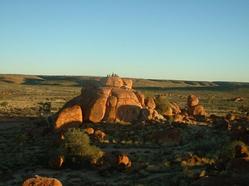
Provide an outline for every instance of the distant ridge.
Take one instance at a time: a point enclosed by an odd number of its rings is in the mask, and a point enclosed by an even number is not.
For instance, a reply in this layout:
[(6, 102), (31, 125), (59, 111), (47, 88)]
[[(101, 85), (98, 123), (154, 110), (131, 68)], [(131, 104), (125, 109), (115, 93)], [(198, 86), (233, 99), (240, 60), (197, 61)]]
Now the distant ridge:
[[(53, 76), (47, 75), (25, 75), (13, 74), (15, 75), (9, 74), (0, 74), (0, 83), (9, 83), (23, 85), (49, 85), (70, 86), (74, 86), (83, 87), (90, 84), (98, 83), (101, 77), (93, 76), (67, 76), (57, 75)], [(132, 79), (134, 84), (134, 88), (143, 89), (147, 89), (145, 88), (151, 89), (155, 88), (157, 89), (174, 88), (178, 89), (187, 88), (203, 88), (234, 87), (249, 87), (249, 83), (243, 82), (235, 82), (213, 81), (215, 82), (207, 81), (197, 81), (175, 80), (147, 79), (129, 78)]]

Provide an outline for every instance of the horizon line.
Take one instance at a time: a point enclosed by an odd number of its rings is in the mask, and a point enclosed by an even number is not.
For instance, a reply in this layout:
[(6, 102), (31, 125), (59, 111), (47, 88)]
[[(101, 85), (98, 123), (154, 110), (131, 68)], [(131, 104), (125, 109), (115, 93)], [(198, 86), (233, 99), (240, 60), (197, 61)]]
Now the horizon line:
[[(184, 81), (201, 82), (222, 82), (239, 83), (249, 83), (249, 81), (239, 81), (219, 80), (199, 80), (181, 79), (167, 79), (151, 78), (137, 77), (121, 76), (117, 75), (122, 78), (139, 79), (151, 80), (168, 81)], [(0, 77), (2, 75), (9, 75), (26, 76), (63, 76), (80, 77), (105, 77), (109, 74), (105, 75), (87, 75), (69, 74), (39, 74), (21, 73), (0, 73)]]

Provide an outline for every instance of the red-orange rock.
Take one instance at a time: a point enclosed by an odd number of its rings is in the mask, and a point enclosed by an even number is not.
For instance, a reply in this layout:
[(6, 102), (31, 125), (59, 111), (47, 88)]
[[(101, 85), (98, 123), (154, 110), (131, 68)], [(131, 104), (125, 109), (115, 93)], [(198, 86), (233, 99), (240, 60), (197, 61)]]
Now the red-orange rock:
[(116, 117), (117, 107), (116, 109), (117, 101), (118, 101), (117, 97), (113, 96), (110, 96), (107, 101), (106, 108), (107, 106), (105, 115), (104, 120), (111, 122), (112, 122), (116, 121)]
[(124, 86), (124, 82), (123, 81), (120, 77), (114, 76), (113, 77), (109, 77), (103, 78), (101, 80), (101, 84), (102, 82), (103, 86), (111, 87), (115, 87), (119, 88), (123, 86)]
[(45, 177), (35, 176), (34, 178), (30, 178), (25, 181), (24, 182), (22, 185), (23, 186), (62, 186), (62, 184), (58, 179)]
[[(65, 104), (65, 109), (68, 109), (72, 107), (72, 104), (80, 105), (84, 111), (84, 121), (90, 121), (94, 123), (98, 123), (102, 121), (113, 122), (119, 121), (130, 122), (138, 120), (139, 115), (140, 111), (144, 104), (144, 95), (126, 87), (120, 86), (123, 82), (121, 78), (114, 76), (108, 77), (101, 80), (104, 86), (102, 87), (94, 86), (96, 87), (88, 87), (82, 91), (81, 95), (69, 102), (70, 104)], [(124, 83), (128, 86), (131, 86), (132, 82), (125, 80)], [(73, 116), (73, 110), (68, 112), (72, 113)], [(69, 106), (69, 108), (66, 107)]]
[(95, 130), (91, 127), (86, 128), (84, 129), (85, 133), (88, 133), (86, 134), (90, 135), (94, 134)]
[(203, 116), (207, 115), (207, 114), (203, 106), (201, 105), (197, 105), (195, 106), (194, 106), (190, 108), (189, 109), (189, 114), (195, 116)]
[(181, 109), (178, 104), (174, 102), (170, 102), (170, 104), (169, 105), (172, 110), (173, 115), (180, 114), (181, 113)]
[(121, 121), (130, 122), (138, 119), (140, 112), (140, 111), (142, 107), (135, 93), (129, 90), (122, 89), (118, 89), (114, 88), (112, 91), (112, 95), (116, 97), (117, 97), (116, 114), (116, 119), (117, 121)]
[(127, 155), (121, 154), (123, 155), (118, 155), (117, 160), (118, 167), (124, 169), (132, 167), (131, 166), (131, 161)]
[(68, 128), (73, 127), (77, 127), (81, 125), (83, 121), (83, 116), (81, 107), (78, 105), (74, 105), (74, 106), (66, 108), (60, 111), (55, 122), (55, 126), (54, 127), (56, 131), (62, 131), (67, 129)]
[(187, 100), (187, 104), (189, 107), (193, 107), (198, 105), (199, 104), (199, 100), (197, 96), (193, 95), (189, 95)]
[(141, 92), (137, 92), (137, 90), (135, 93), (139, 102), (141, 106), (144, 106), (145, 104), (145, 97)]
[(174, 122), (180, 123), (184, 122), (184, 115), (178, 114), (177, 113), (174, 117)]
[(123, 83), (125, 88), (130, 89), (132, 89), (133, 84), (132, 80), (128, 79), (123, 79)]
[(145, 102), (145, 106), (149, 108), (150, 109), (155, 109), (156, 108), (156, 104), (153, 98), (151, 97), (147, 97), (144, 102)]
[(111, 88), (103, 87), (96, 89), (95, 95), (92, 100), (91, 103), (87, 109), (86, 116), (88, 119), (89, 120), (95, 123), (97, 123), (101, 121), (104, 118), (106, 110), (106, 103), (109, 96), (111, 92)]

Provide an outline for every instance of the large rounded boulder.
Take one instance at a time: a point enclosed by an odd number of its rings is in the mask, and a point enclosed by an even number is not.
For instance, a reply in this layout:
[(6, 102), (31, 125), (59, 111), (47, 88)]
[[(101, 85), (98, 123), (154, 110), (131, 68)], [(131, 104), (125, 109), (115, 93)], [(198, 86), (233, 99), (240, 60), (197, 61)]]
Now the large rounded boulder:
[(100, 80), (102, 86), (90, 86), (83, 89), (81, 95), (77, 97), (66, 103), (62, 110), (58, 114), (55, 123), (55, 129), (58, 130), (66, 128), (83, 122), (84, 121), (89, 121), (94, 123), (98, 123), (102, 121), (111, 122), (131, 122), (135, 120), (139, 119), (141, 109), (144, 105), (144, 95), (132, 89), (132, 81), (127, 79), (124, 80), (117, 76), (110, 76), (112, 77), (107, 77)]
[(75, 105), (63, 109), (58, 113), (57, 118), (55, 122), (55, 126), (54, 127), (56, 131), (62, 131), (67, 129), (68, 128), (73, 127), (77, 127), (81, 125), (83, 121), (83, 116), (82, 109), (79, 105)]

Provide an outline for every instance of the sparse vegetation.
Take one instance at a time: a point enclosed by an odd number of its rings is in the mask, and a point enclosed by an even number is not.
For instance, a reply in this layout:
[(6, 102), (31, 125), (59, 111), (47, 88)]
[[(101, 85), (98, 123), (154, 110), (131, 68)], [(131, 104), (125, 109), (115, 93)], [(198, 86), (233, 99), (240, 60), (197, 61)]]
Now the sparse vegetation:
[(84, 161), (96, 161), (103, 156), (103, 152), (97, 147), (93, 145), (90, 144), (90, 141), (88, 136), (83, 130), (72, 128), (74, 129), (69, 129), (64, 135), (64, 139), (60, 147), (61, 151), (64, 153), (65, 157), (71, 161), (72, 162), (81, 164), (83, 160)]
[[(246, 120), (249, 102), (249, 88), (233, 89), (233, 85), (228, 85), (223, 89), (223, 84), (206, 82), (194, 82), (154, 80), (133, 80), (135, 89), (139, 88), (142, 93), (152, 97), (163, 95), (156, 100), (157, 110), (161, 113), (167, 111), (170, 101), (175, 102), (182, 108), (186, 107), (186, 102), (188, 94), (195, 94), (199, 96), (203, 105), (210, 115), (215, 114), (221, 118), (230, 112), (241, 119), (233, 122), (229, 120), (230, 129), (225, 128), (217, 129), (211, 122), (179, 123), (171, 122), (174, 118), (168, 117), (165, 123), (156, 122), (148, 123), (138, 122), (127, 125), (117, 125), (113, 123), (103, 123), (99, 124), (83, 123), (83, 128), (88, 127), (105, 132), (106, 136), (105, 140), (96, 140), (94, 134), (89, 138), (82, 129), (71, 129), (64, 133), (64, 139), (57, 144), (51, 126), (52, 116), (48, 121), (46, 116), (51, 115), (59, 110), (66, 102), (79, 94), (82, 86), (95, 82), (99, 78), (81, 77), (51, 77), (43, 76), (41, 80), (29, 80), (25, 78), (20, 83), (0, 81), (0, 94), (2, 98), (0, 105), (0, 161), (0, 184), (11, 185), (20, 185), (27, 176), (38, 174), (55, 177), (62, 181), (63, 185), (78, 185), (82, 184), (89, 185), (142, 185), (159, 185), (163, 183), (170, 185), (190, 185), (202, 177), (215, 177), (226, 174), (235, 176), (239, 173), (242, 178), (243, 174), (226, 169), (228, 163), (237, 158), (234, 148), (238, 145), (248, 148), (247, 135), (248, 122)], [(103, 154), (103, 150), (107, 154), (120, 153), (127, 154), (132, 162), (132, 167), (126, 172), (118, 172), (107, 160), (103, 160), (104, 166), (97, 169), (93, 166), (89, 169), (88, 163), (96, 162)], [(163, 131), (172, 128), (181, 129), (181, 139), (179, 143), (165, 146), (154, 139), (158, 131)], [(51, 156), (58, 157), (66, 161), (59, 170), (51, 169), (48, 162)], [(237, 97), (244, 97), (243, 101), (237, 102), (228, 100)], [(174, 133), (172, 133), (170, 139), (174, 139)], [(168, 140), (159, 136), (159, 140)], [(70, 169), (76, 167), (81, 170)], [(245, 119), (241, 122), (242, 115)], [(245, 132), (245, 137), (240, 133)]]

